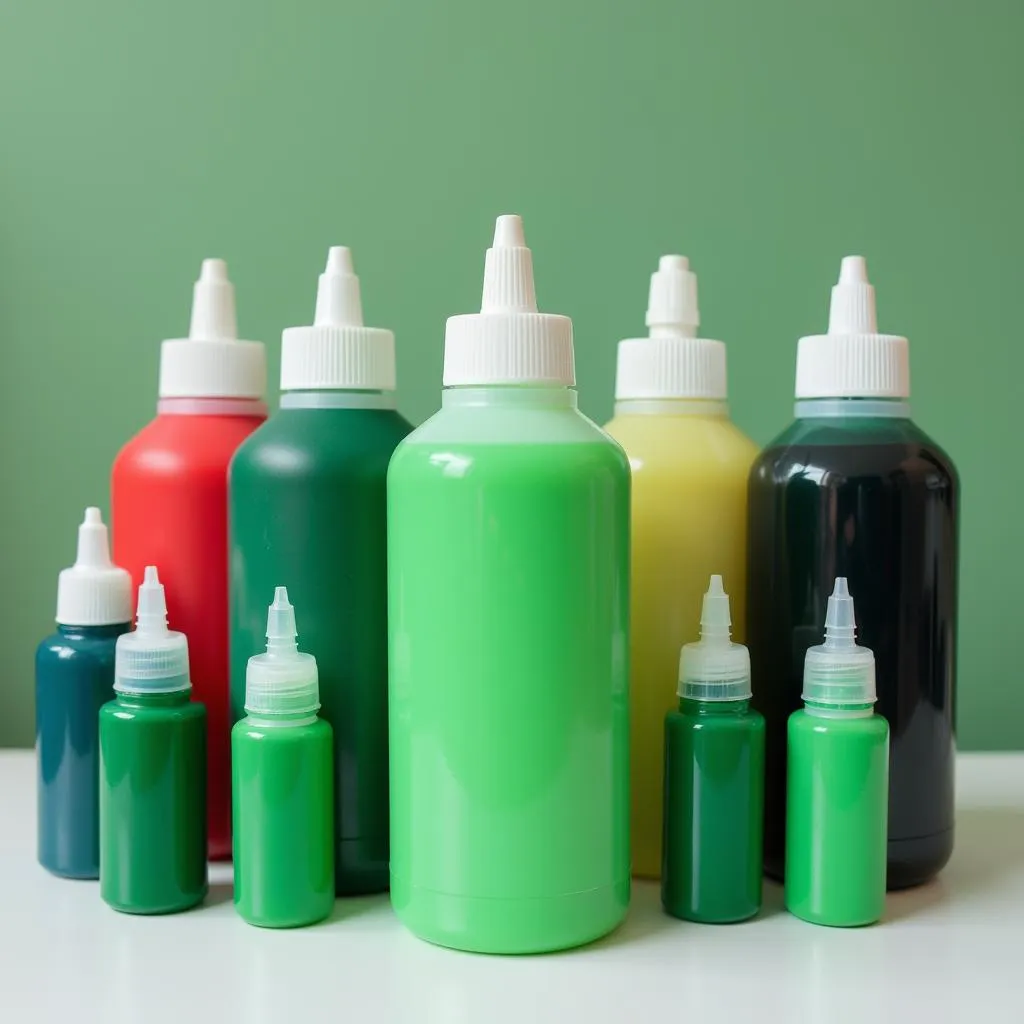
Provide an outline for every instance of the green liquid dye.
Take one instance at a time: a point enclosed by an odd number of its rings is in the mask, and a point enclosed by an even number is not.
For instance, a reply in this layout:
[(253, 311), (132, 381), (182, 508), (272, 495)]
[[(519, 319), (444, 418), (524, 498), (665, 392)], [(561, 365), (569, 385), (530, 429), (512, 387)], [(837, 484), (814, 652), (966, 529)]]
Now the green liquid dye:
[(207, 891), (206, 745), (207, 729), (205, 706), (189, 700), (189, 691), (168, 694), (120, 695), (100, 709), (100, 887), (102, 899), (117, 910), (137, 914), (160, 914), (188, 909), (202, 901)]
[(879, 714), (862, 717), (825, 717), (798, 710), (790, 716), (788, 726), (788, 778), (786, 810), (785, 904), (789, 912), (812, 923), (837, 926), (867, 925), (880, 919), (883, 914), (886, 886), (889, 726)]
[[(578, 946), (611, 931), (624, 917), (629, 899), (628, 644), (629, 510), (628, 467), (623, 453), (577, 412), (552, 412), (551, 427), (585, 435), (583, 443), (476, 444), (442, 439), (401, 445), (391, 463), (388, 482), (389, 538), (392, 903), (412, 932), (435, 943), (483, 952), (522, 953)], [(503, 408), (510, 432), (522, 426)]]
[(682, 699), (678, 710), (668, 713), (665, 724), (665, 781), (662, 897), (665, 910), (673, 916), (704, 923), (728, 923), (750, 918), (760, 910), (762, 891), (762, 840), (765, 731), (764, 718), (745, 701), (712, 702)]
[(234, 854), (234, 901), (239, 914), (250, 924), (281, 929), (320, 922), (331, 913), (335, 898), (334, 863), (332, 732), (329, 723), (319, 719), (304, 725), (265, 725), (246, 717), (232, 729), (233, 830)]

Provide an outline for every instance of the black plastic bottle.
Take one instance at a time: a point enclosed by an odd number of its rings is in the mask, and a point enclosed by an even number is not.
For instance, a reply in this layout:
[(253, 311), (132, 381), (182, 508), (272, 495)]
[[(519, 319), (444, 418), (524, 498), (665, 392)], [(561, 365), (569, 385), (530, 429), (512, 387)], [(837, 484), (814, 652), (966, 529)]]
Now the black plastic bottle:
[(908, 340), (877, 333), (873, 292), (862, 257), (846, 257), (833, 292), (828, 335), (802, 338), (798, 349), (796, 421), (764, 450), (752, 467), (749, 486), (747, 640), (758, 683), (752, 702), (767, 720), (764, 864), (769, 876), (782, 878), (784, 864), (787, 718), (800, 704), (802, 668), (807, 648), (817, 642), (834, 578), (844, 575), (857, 598), (858, 636), (876, 655), (879, 712), (888, 720), (891, 732), (887, 882), (890, 889), (910, 887), (932, 878), (949, 860), (953, 844), (954, 715), (958, 556), (958, 477), (950, 458), (910, 420)]

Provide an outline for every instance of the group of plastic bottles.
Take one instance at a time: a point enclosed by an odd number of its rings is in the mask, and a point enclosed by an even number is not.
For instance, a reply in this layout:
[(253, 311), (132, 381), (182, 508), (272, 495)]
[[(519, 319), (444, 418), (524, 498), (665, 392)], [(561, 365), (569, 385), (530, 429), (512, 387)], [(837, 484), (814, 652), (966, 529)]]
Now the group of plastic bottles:
[[(237, 905), (246, 919), (266, 926), (308, 923), (327, 915), (334, 896), (390, 890), (393, 907), (408, 928), (434, 943), (479, 951), (530, 952), (580, 945), (612, 930), (627, 912), (631, 875), (658, 877), (664, 858), (664, 900), (670, 912), (699, 919), (723, 918), (709, 892), (673, 882), (686, 857), (744, 865), (743, 885), (724, 887), (754, 912), (760, 891), (760, 784), (754, 779), (764, 745), (764, 868), (786, 881), (791, 909), (810, 920), (860, 924), (877, 917), (879, 871), (870, 873), (872, 904), (820, 903), (818, 841), (857, 856), (849, 831), (863, 824), (836, 808), (871, 807), (871, 838), (891, 887), (921, 882), (941, 868), (952, 846), (952, 695), (956, 596), (956, 474), (945, 456), (909, 421), (907, 340), (875, 329), (874, 296), (861, 258), (845, 260), (834, 294), (828, 334), (800, 340), (796, 423), (761, 454), (727, 419), (725, 345), (698, 336), (696, 279), (684, 257), (665, 256), (652, 278), (647, 337), (620, 342), (615, 413), (606, 433), (577, 411), (571, 320), (538, 311), (530, 252), (518, 217), (500, 217), (487, 252), (481, 312), (449, 318), (440, 410), (415, 430), (395, 410), (394, 335), (363, 324), (359, 284), (347, 249), (333, 248), (319, 282), (314, 323), (282, 334), (281, 408), (266, 420), (263, 346), (236, 340), (234, 293), (221, 260), (207, 260), (196, 285), (189, 338), (163, 342), (158, 417), (120, 451), (112, 475), (113, 563), (94, 549), (62, 576), (57, 633), (37, 655), (41, 862), (57, 874), (96, 877), (106, 898), (136, 913), (183, 908), (206, 891), (203, 845), (213, 859), (234, 856)], [(829, 751), (869, 730), (883, 746), (873, 749), (870, 776), (850, 771), (821, 786)], [(706, 597), (704, 638), (693, 641), (707, 579), (721, 573), (738, 599), (748, 652), (728, 639), (728, 603), (719, 580)], [(879, 717), (844, 584), (858, 597), (860, 637), (878, 658)], [(877, 751), (887, 743), (891, 726), (887, 865)], [(148, 871), (180, 884), (180, 896), (162, 904), (142, 882)], [(84, 573), (78, 604), (64, 600), (66, 574)], [(131, 583), (140, 587), (138, 629), (128, 632)], [(700, 816), (678, 795), (708, 785)], [(303, 649), (299, 655), (289, 594), (301, 612)], [(158, 566), (171, 622), (189, 639), (167, 631)], [(105, 529), (88, 511), (83, 537)]]

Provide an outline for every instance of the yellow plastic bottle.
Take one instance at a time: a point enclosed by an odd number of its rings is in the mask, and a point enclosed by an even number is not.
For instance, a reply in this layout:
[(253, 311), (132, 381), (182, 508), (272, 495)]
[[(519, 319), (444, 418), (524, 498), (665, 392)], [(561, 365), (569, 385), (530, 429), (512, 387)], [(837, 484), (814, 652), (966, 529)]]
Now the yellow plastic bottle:
[(746, 560), (746, 490), (748, 474), (758, 448), (730, 422), (727, 404), (725, 345), (720, 341), (698, 338), (697, 282), (685, 256), (663, 256), (652, 278), (646, 322), (651, 336), (619, 342), (615, 415), (605, 429), (624, 447), (632, 467), (631, 730), (631, 834), (634, 876), (657, 879), (661, 874), (664, 718), (675, 705), (679, 649), (697, 640), (704, 589), (709, 576), (719, 573), (733, 596), (734, 636), (743, 643)]

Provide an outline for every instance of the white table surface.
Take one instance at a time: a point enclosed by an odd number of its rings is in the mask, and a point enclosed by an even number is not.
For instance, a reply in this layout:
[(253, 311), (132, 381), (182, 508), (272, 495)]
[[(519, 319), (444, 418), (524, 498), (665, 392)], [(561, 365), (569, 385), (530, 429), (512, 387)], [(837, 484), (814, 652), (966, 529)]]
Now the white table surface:
[(760, 917), (739, 925), (707, 926), (679, 922), (662, 914), (656, 886), (636, 883), (629, 918), (617, 933), (585, 949), (541, 957), (501, 958), (462, 954), (433, 947), (407, 934), (390, 912), (386, 896), (339, 901), (330, 920), (310, 928), (276, 932), (247, 926), (233, 912), (229, 866), (213, 866), (210, 895), (204, 906), (183, 914), (148, 918), (117, 914), (100, 901), (97, 883), (57, 880), (38, 866), (35, 857), (35, 778), (32, 752), (0, 752), (0, 1023), (125, 1024), (334, 1021), (343, 1024), (406, 1022), (418, 1024), (604, 1024), (610, 1022), (705, 1024), (709, 1022), (907, 1024), (1024, 1024), (1024, 754), (962, 754), (958, 762), (957, 842), (953, 860), (935, 883), (889, 896), (884, 922), (862, 930), (811, 927), (783, 912), (779, 887), (768, 884)]

